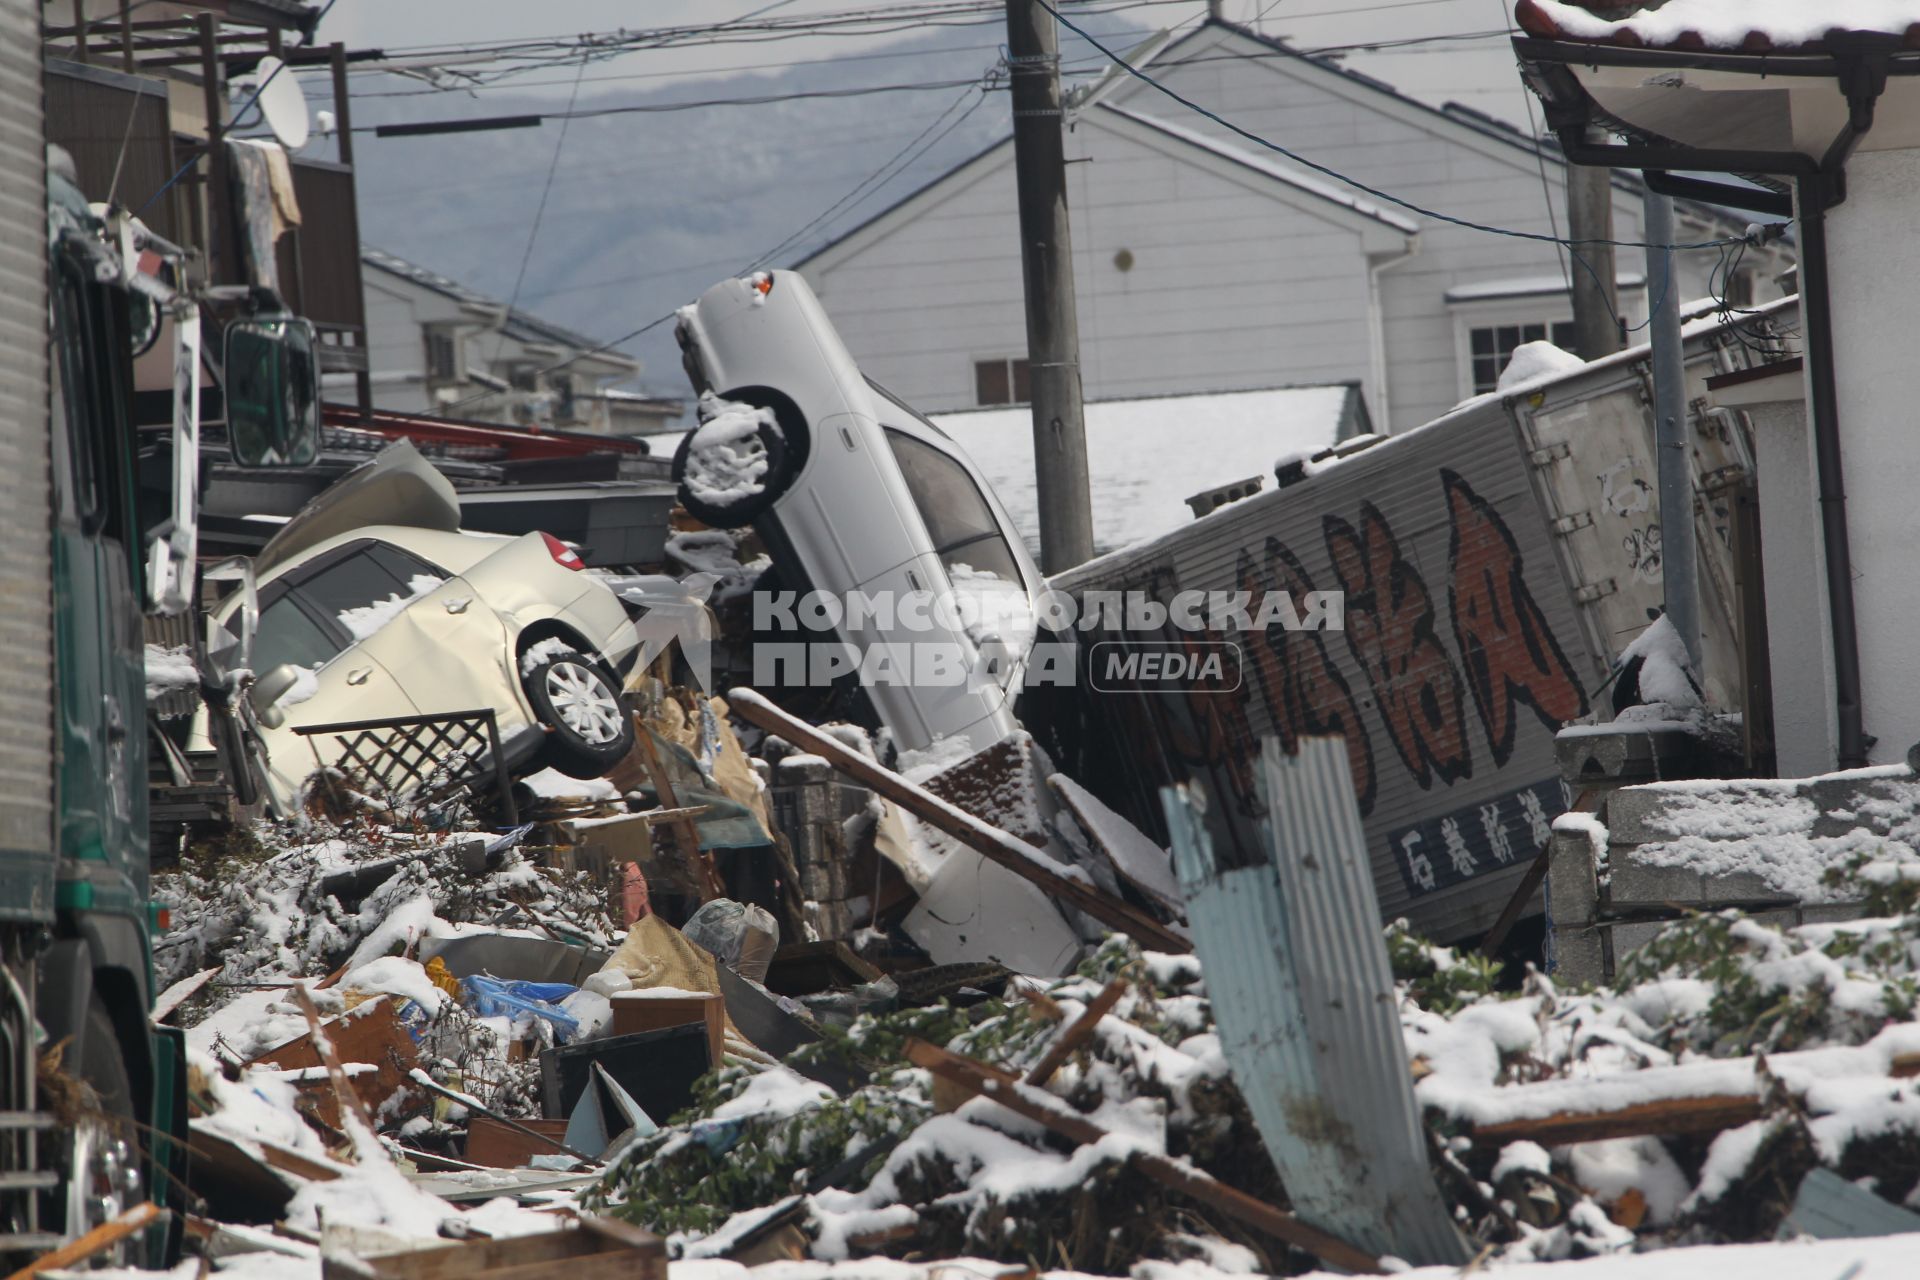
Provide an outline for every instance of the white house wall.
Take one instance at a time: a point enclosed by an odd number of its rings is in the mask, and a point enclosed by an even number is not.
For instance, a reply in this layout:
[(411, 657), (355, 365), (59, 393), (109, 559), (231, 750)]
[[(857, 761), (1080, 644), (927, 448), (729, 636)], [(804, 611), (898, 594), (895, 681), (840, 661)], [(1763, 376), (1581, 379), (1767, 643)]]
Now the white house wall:
[[(1366, 379), (1369, 356), (1366, 259), (1359, 231), (1339, 220), (1312, 215), (1274, 197), (1274, 179), (1247, 169), (1244, 180), (1223, 175), (1087, 120), (1067, 140), (1084, 392), (1090, 399)], [(1008, 145), (978, 174), (848, 258), (806, 271), (853, 353), (873, 376), (929, 410), (974, 406), (974, 361), (1025, 356), (1024, 312), (1012, 151)], [(1123, 248), (1133, 256), (1131, 270), (1119, 271), (1114, 258)]]
[[(1152, 67), (1157, 78), (1243, 127), (1386, 192), (1453, 216), (1520, 231), (1565, 234), (1564, 167), (1550, 159), (1545, 166), (1545, 188), (1538, 163), (1525, 152), (1498, 139), (1475, 137), (1469, 128), (1314, 65), (1290, 57), (1227, 57), (1235, 48), (1272, 53), (1230, 33), (1216, 30), (1217, 46), (1202, 39)], [(1474, 282), (1561, 274), (1561, 258), (1554, 245), (1469, 230), (1413, 213), (1421, 225), (1419, 255), (1381, 277), (1393, 429), (1405, 429), (1436, 418), (1470, 391), (1445, 293)], [(1239, 147), (1255, 146), (1146, 85), (1134, 84), (1115, 97), (1130, 109), (1161, 114)], [(1565, 295), (1513, 300), (1508, 321), (1570, 319)], [(1703, 297), (1715, 253), (1682, 254), (1681, 298)], [(1638, 196), (1615, 192), (1615, 239), (1638, 240), (1642, 215)], [(1643, 271), (1642, 250), (1620, 249), (1617, 269), (1622, 276)]]

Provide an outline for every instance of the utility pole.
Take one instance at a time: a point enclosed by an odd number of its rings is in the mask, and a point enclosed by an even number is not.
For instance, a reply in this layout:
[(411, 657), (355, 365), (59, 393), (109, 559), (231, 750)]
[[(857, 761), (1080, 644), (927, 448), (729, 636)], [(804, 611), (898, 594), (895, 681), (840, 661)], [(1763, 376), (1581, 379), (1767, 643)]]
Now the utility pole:
[(1575, 333), (1575, 354), (1586, 360), (1597, 359), (1621, 350), (1615, 252), (1613, 241), (1611, 170), (1604, 167), (1568, 164), (1566, 178), (1570, 252), (1579, 258), (1570, 263), (1570, 284)]
[(1691, 472), (1691, 446), (1678, 292), (1670, 276), (1674, 268), (1674, 240), (1672, 199), (1648, 189), (1643, 197), (1647, 288), (1654, 305), (1650, 321), (1662, 569), (1666, 616), (1683, 641), (1696, 673), (1701, 673), (1700, 631), (1697, 595), (1693, 482)]
[(1092, 558), (1092, 534), (1075, 297), (1065, 179), (1062, 102), (1058, 71), (1057, 32), (1051, 17), (1035, 0), (1006, 0), (1013, 120), (1042, 566), (1051, 575)]

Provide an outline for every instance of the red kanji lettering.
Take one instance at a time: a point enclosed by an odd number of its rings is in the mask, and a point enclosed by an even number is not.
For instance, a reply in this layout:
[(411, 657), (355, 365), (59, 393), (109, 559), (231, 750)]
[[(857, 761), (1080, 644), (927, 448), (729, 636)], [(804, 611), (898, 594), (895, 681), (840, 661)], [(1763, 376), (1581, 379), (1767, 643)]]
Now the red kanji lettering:
[[(1347, 682), (1327, 651), (1324, 631), (1315, 630), (1290, 631), (1276, 626), (1244, 637), (1249, 679), (1257, 683), (1277, 735), (1286, 751), (1293, 752), (1304, 735), (1339, 734), (1345, 739), (1356, 797), (1362, 814), (1370, 813), (1377, 795), (1372, 743)], [(1249, 614), (1257, 615), (1269, 590), (1287, 593), (1297, 602), (1315, 588), (1300, 561), (1276, 538), (1267, 539), (1264, 572), (1246, 552), (1239, 557), (1237, 586), (1250, 593)]]
[(1493, 506), (1478, 496), (1461, 476), (1444, 468), (1440, 474), (1450, 513), (1451, 608), (1454, 634), (1473, 701), (1487, 734), (1496, 764), (1504, 765), (1513, 752), (1516, 733), (1516, 704), (1526, 704), (1551, 731), (1587, 712), (1586, 695), (1524, 579), (1522, 557), (1516, 541)]
[(1359, 530), (1338, 516), (1324, 516), (1323, 527), (1331, 559), (1345, 595), (1345, 627), (1349, 649), (1365, 673), (1396, 752), (1421, 788), (1430, 788), (1435, 775), (1449, 784), (1472, 775), (1471, 747), (1465, 732), (1460, 678), (1437, 635), (1432, 597), (1412, 562), (1405, 558), (1390, 527), (1374, 504), (1362, 503)]

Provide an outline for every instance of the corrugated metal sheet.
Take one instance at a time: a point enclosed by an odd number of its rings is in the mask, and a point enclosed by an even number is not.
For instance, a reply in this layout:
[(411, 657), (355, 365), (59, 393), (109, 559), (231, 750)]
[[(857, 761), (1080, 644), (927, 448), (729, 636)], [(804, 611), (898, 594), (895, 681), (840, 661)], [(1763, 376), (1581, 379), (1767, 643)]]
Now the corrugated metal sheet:
[(0, 506), (9, 536), (0, 539), (0, 653), (7, 655), (0, 677), (0, 779), (0, 915), (35, 917), (50, 914), (53, 827), (52, 650), (45, 175), (39, 4), (34, 0), (0, 0), (0, 172), (7, 176), (0, 183)]
[(1802, 1234), (1821, 1239), (1862, 1238), (1920, 1232), (1920, 1216), (1893, 1204), (1826, 1168), (1816, 1168), (1803, 1179), (1791, 1210), (1779, 1229), (1782, 1239)]
[(1345, 744), (1339, 737), (1302, 738), (1297, 756), (1267, 738), (1259, 763), (1261, 792), (1271, 812), (1260, 856), (1243, 866), (1217, 856), (1188, 791), (1164, 792), (1175, 861), (1224, 1052), (1298, 1216), (1365, 1249), (1423, 1265), (1462, 1264), (1471, 1254), (1431, 1176), (1419, 1111), (1413, 1095), (1395, 996)]
[[(1082, 662), (1097, 667), (1115, 647), (1223, 640), (1243, 646), (1245, 675), (1237, 688), (1193, 691), (1137, 685), (1137, 696), (1086, 695), (1087, 725), (1048, 744), (1068, 770), (1143, 829), (1162, 835), (1158, 790), (1178, 781), (1206, 790), (1208, 833), (1221, 849), (1253, 849), (1265, 811), (1253, 783), (1257, 740), (1273, 735), (1289, 746), (1307, 734), (1344, 734), (1372, 858), (1375, 891), (1383, 911), (1444, 942), (1489, 929), (1566, 801), (1551, 742), (1560, 723), (1585, 712), (1619, 645), (1583, 623), (1579, 590), (1598, 569), (1568, 556), (1548, 492), (1561, 470), (1577, 478), (1592, 468), (1579, 435), (1566, 440), (1569, 461), (1535, 459), (1529, 414), (1542, 403), (1558, 407), (1606, 396), (1637, 405), (1640, 362), (1620, 359), (1568, 377), (1538, 396), (1483, 400), (1419, 430), (1389, 438), (1285, 487), (1241, 501), (1177, 533), (1082, 565), (1051, 582), (1085, 602), (1092, 591), (1139, 591), (1165, 602), (1177, 591), (1345, 591), (1345, 631), (1182, 634), (1170, 628), (1080, 631)], [(1722, 331), (1691, 336), (1696, 363), (1707, 346), (1725, 348), (1730, 363), (1746, 356)], [(1723, 625), (1727, 610), (1709, 610), (1709, 625)], [(1082, 687), (1097, 684), (1098, 671), (1082, 670)]]

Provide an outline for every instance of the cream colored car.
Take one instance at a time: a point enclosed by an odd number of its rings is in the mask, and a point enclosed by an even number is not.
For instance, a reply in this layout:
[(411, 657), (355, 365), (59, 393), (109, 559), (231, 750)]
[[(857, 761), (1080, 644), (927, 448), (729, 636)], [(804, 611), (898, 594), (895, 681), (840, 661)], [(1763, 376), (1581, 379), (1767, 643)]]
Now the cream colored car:
[[(258, 674), (251, 697), (267, 756), (267, 783), (276, 812), (290, 812), (318, 766), (335, 764), (341, 751), (332, 735), (300, 736), (299, 727), (492, 709), (507, 764), (517, 774), (548, 766), (574, 777), (598, 777), (632, 749), (634, 728), (620, 700), (622, 677), (638, 643), (626, 606), (564, 543), (542, 532), (517, 537), (461, 532), (453, 489), (408, 446), (396, 446), (334, 485), (277, 534), (255, 560), (258, 617), (252, 640), (252, 667)], [(231, 631), (244, 602), (238, 595), (215, 611), (214, 621)], [(392, 523), (359, 523), (375, 511)]]

